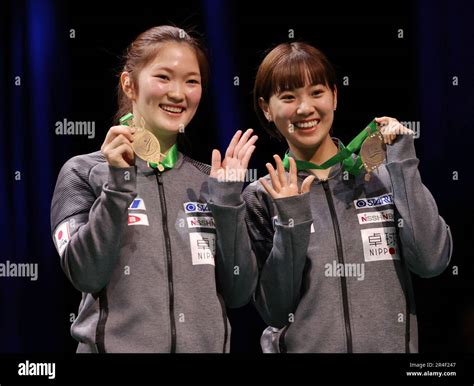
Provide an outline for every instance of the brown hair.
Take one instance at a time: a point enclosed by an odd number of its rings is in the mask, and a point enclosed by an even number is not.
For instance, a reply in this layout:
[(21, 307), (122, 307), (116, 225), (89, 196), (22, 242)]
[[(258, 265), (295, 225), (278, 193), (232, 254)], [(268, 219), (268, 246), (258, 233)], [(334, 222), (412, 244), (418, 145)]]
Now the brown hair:
[(254, 85), (253, 95), (254, 101), (254, 109), (260, 122), (271, 136), (279, 139), (283, 138), (273, 122), (268, 122), (261, 109), (259, 103), (260, 96), (268, 103), (271, 96), (280, 92), (297, 88), (304, 87), (308, 79), (311, 84), (324, 84), (334, 92), (336, 84), (336, 75), (333, 67), (325, 55), (318, 49), (308, 44), (301, 42), (281, 43), (274, 48), (265, 56), (258, 69)]
[[(206, 89), (209, 73), (209, 66), (205, 50), (198, 38), (192, 36), (187, 32), (175, 26), (164, 25), (151, 28), (140, 34), (128, 47), (123, 56), (123, 64), (122, 71), (126, 71), (130, 73), (133, 84), (138, 92), (138, 74), (149, 62), (153, 60), (159, 48), (166, 42), (175, 42), (187, 44), (194, 50), (199, 66), (203, 91)], [(114, 119), (115, 123), (121, 117), (132, 110), (132, 102), (125, 94), (122, 88), (119, 75), (119, 80), (117, 92), (118, 100), (118, 110)]]

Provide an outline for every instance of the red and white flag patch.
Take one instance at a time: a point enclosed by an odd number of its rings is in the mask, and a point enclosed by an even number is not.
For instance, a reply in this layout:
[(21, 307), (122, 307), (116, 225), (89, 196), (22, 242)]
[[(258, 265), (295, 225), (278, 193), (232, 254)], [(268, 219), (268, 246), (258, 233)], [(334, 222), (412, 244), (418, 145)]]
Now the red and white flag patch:
[(128, 215), (128, 224), (129, 226), (134, 225), (142, 225), (149, 226), (148, 218), (146, 214), (140, 213), (134, 213)]
[(58, 252), (62, 257), (62, 255), (67, 245), (71, 238), (69, 227), (69, 221), (65, 221), (57, 227), (55, 232), (54, 234), (54, 238)]

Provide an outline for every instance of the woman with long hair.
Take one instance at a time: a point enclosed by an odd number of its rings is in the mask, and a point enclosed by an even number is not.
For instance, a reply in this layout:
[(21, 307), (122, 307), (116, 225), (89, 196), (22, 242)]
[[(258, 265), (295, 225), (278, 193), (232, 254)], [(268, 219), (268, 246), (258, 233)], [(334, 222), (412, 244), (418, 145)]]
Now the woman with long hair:
[(197, 40), (181, 29), (169, 25), (150, 28), (137, 37), (126, 52), (119, 82), (119, 110), (120, 124), (109, 129), (100, 151), (74, 157), (63, 166), (58, 177), (51, 208), (51, 223), (54, 241), (61, 258), (61, 265), (69, 280), (83, 294), (78, 315), (71, 327), (72, 336), (79, 342), (77, 352), (229, 352), (230, 325), (226, 315), (226, 307), (241, 307), (249, 301), (256, 285), (257, 271), (244, 221), (245, 205), (241, 198), (242, 182), (256, 139), (251, 130), (236, 132), (223, 159), (217, 149), (212, 152), (212, 167), (196, 161), (183, 154), (178, 147), (177, 138), (194, 116), (208, 79), (208, 64), (204, 50)]

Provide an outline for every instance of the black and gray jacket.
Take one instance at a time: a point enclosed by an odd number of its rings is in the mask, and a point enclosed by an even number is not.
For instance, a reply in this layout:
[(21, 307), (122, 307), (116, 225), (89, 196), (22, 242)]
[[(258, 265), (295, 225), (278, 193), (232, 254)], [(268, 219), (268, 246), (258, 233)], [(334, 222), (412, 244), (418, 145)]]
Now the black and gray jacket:
[(257, 266), (252, 254), (244, 219), (246, 206), (241, 198), (242, 182), (221, 182), (209, 177), (210, 167), (180, 154), (173, 169), (160, 173), (137, 158), (135, 167), (123, 168), (110, 167), (100, 152), (70, 158), (60, 171), (52, 201), (51, 222), (54, 242), (61, 257), (61, 265), (70, 282), (83, 294), (78, 315), (71, 327), (71, 334), (79, 343), (77, 352), (229, 352), (230, 328), (225, 307), (238, 307), (246, 304), (254, 292), (257, 280)]
[[(260, 183), (254, 182), (243, 191), (248, 210), (247, 221), (260, 272), (259, 283), (253, 300), (263, 319), (272, 327), (264, 332), (261, 342), (265, 352), (321, 352), (325, 353), (358, 352), (418, 352), (416, 313), (410, 271), (424, 278), (440, 275), (449, 263), (452, 249), (452, 241), (449, 228), (440, 216), (434, 199), (421, 180), (412, 136), (402, 134), (387, 150), (387, 160), (369, 182), (364, 182), (364, 174), (355, 177), (343, 171), (339, 164), (333, 167), (327, 180), (315, 180), (309, 193), (287, 198), (272, 200)], [(309, 172), (298, 171), (299, 185)]]

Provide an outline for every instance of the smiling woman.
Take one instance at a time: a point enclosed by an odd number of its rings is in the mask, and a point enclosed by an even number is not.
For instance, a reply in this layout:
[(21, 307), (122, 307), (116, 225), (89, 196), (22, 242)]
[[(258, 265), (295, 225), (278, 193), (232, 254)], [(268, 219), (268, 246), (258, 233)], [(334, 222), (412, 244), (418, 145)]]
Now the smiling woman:
[[(239, 307), (247, 304), (256, 286), (257, 270), (244, 220), (245, 205), (241, 197), (243, 180), (231, 176), (244, 176), (256, 139), (251, 130), (236, 133), (222, 161), (218, 150), (212, 152), (212, 167), (198, 162), (182, 154), (177, 145), (177, 134), (191, 121), (197, 110), (207, 80), (208, 66), (204, 51), (197, 40), (181, 29), (170, 26), (161, 26), (145, 31), (128, 48), (119, 84), (119, 117), (132, 112), (135, 124), (143, 123), (141, 127), (121, 125), (110, 127), (100, 151), (71, 158), (62, 168), (56, 184), (51, 211), (52, 232), (63, 270), (71, 282), (83, 294), (78, 316), (71, 327), (72, 336), (79, 342), (78, 352), (228, 352), (230, 343), (230, 325), (226, 315), (226, 307)], [(151, 162), (146, 161), (135, 146), (145, 134), (158, 142), (162, 152)]]
[(368, 127), (382, 131), (366, 141), (361, 151), (385, 161), (368, 183), (369, 167), (366, 176), (347, 167), (353, 159), (351, 150), (347, 157), (342, 142), (330, 136), (337, 102), (334, 70), (323, 53), (308, 44), (292, 42), (278, 45), (263, 59), (257, 73), (254, 90), (254, 105), (258, 116), (271, 135), (286, 139), (289, 149), (284, 165), (279, 156), (275, 154), (276, 168), (267, 163), (269, 174), (246, 188), (244, 195), (248, 210), (247, 221), (260, 269), (260, 277), (255, 296), (255, 304), (263, 319), (271, 326), (265, 330), (261, 342), (265, 352), (418, 352), (416, 313), (410, 271), (425, 278), (438, 275), (449, 265), (452, 249), (450, 229), (439, 215), (434, 199), (421, 180), (411, 131), (399, 124), (397, 120), (387, 117), (377, 118)]
[(119, 79), (118, 94), (119, 109), (116, 116), (116, 120), (132, 110), (138, 123), (143, 118), (153, 133), (160, 138), (164, 153), (170, 148), (177, 133), (182, 133), (195, 114), (201, 98), (202, 92), (206, 89), (209, 71), (207, 59), (203, 48), (197, 40), (181, 29), (168, 26), (163, 26), (150, 29), (139, 36), (129, 48), (124, 56), (124, 67)]
[[(337, 148), (328, 135), (333, 121), (337, 103), (337, 93), (335, 72), (332, 66), (323, 53), (314, 47), (301, 42), (296, 42), (292, 44), (283, 44), (278, 46), (267, 55), (260, 66), (256, 76), (254, 92), (259, 97), (254, 99), (255, 110), (260, 121), (271, 135), (281, 139), (286, 137), (291, 151), (299, 158), (306, 157), (314, 147), (319, 147), (325, 151), (318, 153), (318, 159), (312, 160), (319, 164), (322, 158), (327, 159), (337, 152)], [(316, 172), (321, 176), (328, 175), (326, 170)]]

